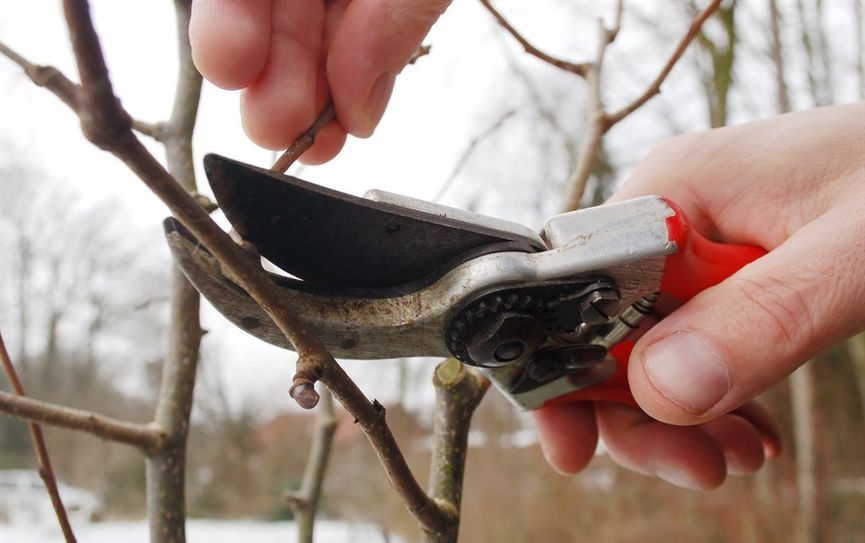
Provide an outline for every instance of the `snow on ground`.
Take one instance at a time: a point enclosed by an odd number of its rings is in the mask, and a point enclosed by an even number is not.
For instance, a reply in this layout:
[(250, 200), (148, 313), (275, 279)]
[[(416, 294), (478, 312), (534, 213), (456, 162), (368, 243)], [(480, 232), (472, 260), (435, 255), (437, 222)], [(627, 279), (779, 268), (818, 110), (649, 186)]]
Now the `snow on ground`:
[[(187, 524), (187, 538), (190, 543), (235, 543), (239, 541), (254, 543), (283, 543), (296, 540), (296, 527), (292, 522), (284, 521), (278, 522), (203, 520), (190, 520)], [(76, 536), (81, 543), (145, 543), (149, 540), (146, 520), (136, 521), (115, 521), (73, 525)], [(329, 521), (319, 521), (316, 526), (314, 541), (324, 543), (378, 543), (386, 541), (377, 525), (357, 524)], [(63, 539), (59, 527), (55, 524), (26, 525), (22, 523), (10, 524), (2, 523), (0, 527), (0, 543), (62, 543)], [(399, 541), (392, 537), (388, 541)]]

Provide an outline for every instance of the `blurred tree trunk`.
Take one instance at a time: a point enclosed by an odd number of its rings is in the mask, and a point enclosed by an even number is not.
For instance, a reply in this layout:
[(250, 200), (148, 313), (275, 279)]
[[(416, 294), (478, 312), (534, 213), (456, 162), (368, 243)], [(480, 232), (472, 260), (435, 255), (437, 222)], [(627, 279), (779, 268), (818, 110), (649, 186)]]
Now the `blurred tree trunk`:
[[(800, 543), (814, 542), (816, 535), (816, 490), (815, 453), (813, 405), (813, 376), (808, 362), (791, 375), (789, 384), (795, 446), (794, 448), (799, 511), (796, 533), (797, 539)], [(784, 48), (780, 32), (781, 16), (776, 0), (770, 0), (770, 27), (771, 33), (770, 54), (775, 70), (776, 92), (776, 108), (779, 115), (790, 111), (789, 90), (785, 79)]]
[[(716, 41), (709, 37), (705, 30), (701, 30), (697, 37), (700, 48), (708, 57), (711, 64), (711, 70), (703, 70), (703, 77), (702, 81), (708, 108), (710, 125), (713, 128), (726, 125), (728, 116), (728, 102), (729, 92), (733, 83), (733, 71), (738, 39), (735, 21), (736, 1), (731, 1), (726, 5), (719, 8), (716, 15), (717, 20), (721, 22), (723, 31), (723, 39)], [(691, 8), (695, 14), (698, 10), (697, 6), (692, 3)]]

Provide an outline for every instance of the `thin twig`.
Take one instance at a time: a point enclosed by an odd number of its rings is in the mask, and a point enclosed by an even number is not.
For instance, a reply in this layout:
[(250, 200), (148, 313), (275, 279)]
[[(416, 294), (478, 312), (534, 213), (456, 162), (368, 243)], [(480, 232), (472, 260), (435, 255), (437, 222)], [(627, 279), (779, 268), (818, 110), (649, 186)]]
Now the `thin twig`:
[(0, 52), (15, 63), (20, 66), (33, 83), (50, 91), (75, 112), (79, 111), (76, 99), (79, 86), (68, 78), (55, 68), (50, 66), (42, 66), (31, 63), (0, 41)]
[(686, 34), (681, 40), (657, 76), (645, 91), (629, 104), (613, 114), (606, 113), (601, 92), (602, 86), (601, 82), (604, 54), (607, 48), (613, 41), (618, 33), (621, 22), (621, 3), (617, 3), (617, 13), (613, 29), (604, 28), (603, 22), (599, 24), (599, 42), (596, 60), (590, 64), (586, 72), (586, 77), (589, 87), (586, 116), (587, 126), (577, 164), (566, 184), (566, 192), (563, 212), (579, 208), (589, 179), (593, 170), (597, 156), (601, 149), (603, 136), (613, 126), (641, 107), (654, 96), (660, 93), (660, 87), (692, 41), (698, 35), (703, 24), (719, 7), (721, 0), (713, 0), (710, 4), (694, 18)]
[(134, 120), (132, 128), (139, 133), (143, 135), (148, 136), (158, 142), (161, 142), (165, 132), (165, 123), (160, 122), (154, 123), (150, 123), (142, 121)]
[[(74, 112), (78, 113), (77, 95), (80, 88), (78, 84), (73, 82), (53, 66), (44, 66), (31, 63), (0, 40), (0, 53), (22, 68), (25, 73), (36, 85), (47, 89), (56, 96)], [(133, 128), (140, 133), (151, 137), (158, 141), (162, 136), (163, 125), (159, 123), (146, 123), (141, 121), (133, 120)]]
[[(271, 168), (271, 171), (285, 173), (291, 165), (299, 159), (301, 155), (312, 147), (319, 132), (335, 118), (335, 110), (333, 102), (329, 102), (310, 127), (295, 140), (292, 144), (279, 158)], [(420, 45), (411, 58), (408, 64), (413, 64), (420, 58), (428, 54), (431, 49), (431, 45)], [(305, 384), (302, 389), (306, 393), (302, 396), (306, 398), (305, 404), (312, 408), (318, 400), (306, 391), (310, 389)]]
[(416, 63), (419, 59), (431, 53), (432, 46), (427, 44), (421, 44), (418, 48), (413, 54), (408, 63), (408, 65), (412, 65)]
[[(448, 516), (422, 489), (408, 467), (403, 455), (385, 422), (385, 411), (378, 402), (370, 402), (334, 359), (321, 342), (292, 310), (281, 303), (278, 289), (258, 263), (233, 242), (230, 238), (141, 144), (131, 131), (131, 122), (125, 123), (126, 114), (110, 91), (111, 86), (89, 13), (87, 2), (83, 0), (65, 0), (64, 4), (77, 64), (82, 75), (81, 106), (100, 110), (81, 114), (92, 119), (81, 124), (87, 137), (122, 160), (170, 208), (172, 212), (220, 262), (226, 271), (263, 309), (291, 342), (298, 354), (298, 367), (303, 368), (316, 368), (322, 381), (336, 398), (357, 421), (372, 444), (391, 482), (412, 514), (424, 530), (437, 531), (446, 527)], [(92, 121), (102, 121), (107, 126), (101, 126)], [(125, 124), (125, 130), (114, 130)]]
[(285, 151), (271, 168), (272, 171), (283, 173), (305, 152), (314, 144), (316, 136), (320, 130), (335, 118), (335, 111), (333, 103), (329, 102), (309, 128), (296, 139), (294, 143)]
[[(44, 482), (66, 542), (75, 543), (76, 539), (72, 530), (62, 499), (60, 495), (48, 452), (40, 426), (28, 421), (28, 426), (34, 446), (40, 468), (39, 473)], [(26, 393), (7, 351), (1, 334), (0, 337), (0, 360), (16, 395), (0, 392), (1, 396), (10, 396), (14, 398), (26, 398)]]
[(525, 52), (551, 65), (582, 77), (585, 77), (587, 66), (585, 63), (576, 63), (555, 57), (544, 52), (537, 48), (530, 42), (493, 6), (489, 0), (479, 0), (482, 4), (493, 16), (497, 21), (523, 48)]
[[(586, 109), (586, 130), (578, 157), (576, 166), (566, 183), (566, 191), (564, 212), (579, 208), (586, 187), (602, 145), (603, 136), (608, 127), (605, 117), (601, 84), (603, 64), (606, 51), (618, 33), (618, 29), (610, 30), (605, 27), (603, 21), (598, 19), (598, 42), (595, 60), (590, 64), (586, 74), (588, 89)], [(616, 16), (617, 24), (620, 24), (620, 17)]]
[(611, 127), (635, 111), (660, 92), (660, 87), (693, 40), (698, 34), (703, 24), (718, 8), (722, 0), (713, 0), (692, 22), (687, 33), (683, 37), (655, 79), (643, 93), (632, 102), (618, 111), (606, 116), (607, 124)]
[(17, 394), (11, 394), (0, 391), (0, 411), (28, 421), (37, 422), (68, 429), (83, 431), (104, 439), (136, 446), (145, 451), (155, 451), (161, 448), (165, 440), (165, 434), (156, 426), (122, 421), (84, 410), (72, 408), (30, 398)]
[(298, 543), (312, 543), (316, 515), (321, 491), (332, 446), (333, 436), (337, 427), (332, 398), (326, 387), (321, 394), (321, 400), (316, 419), (312, 441), (300, 489), (296, 492), (287, 492), (284, 497), (295, 514), (295, 518), (298, 528)]

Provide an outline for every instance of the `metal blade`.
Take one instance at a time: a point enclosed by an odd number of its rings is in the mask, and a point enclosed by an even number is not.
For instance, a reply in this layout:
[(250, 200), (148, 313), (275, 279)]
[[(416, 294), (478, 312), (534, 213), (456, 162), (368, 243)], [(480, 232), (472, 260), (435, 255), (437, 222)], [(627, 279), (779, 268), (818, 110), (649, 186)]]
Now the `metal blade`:
[[(416, 293), (390, 298), (366, 298), (353, 295), (343, 289), (333, 292), (272, 273), (271, 278), (281, 290), (281, 302), (298, 313), (317, 336), (336, 357), (358, 359), (375, 359), (411, 356), (449, 356), (443, 337), (443, 331), (450, 308), (440, 301), (445, 297), (440, 292)], [(166, 237), (174, 259), (194, 287), (229, 321), (257, 338), (282, 348), (292, 349), (291, 344), (259, 305), (240, 287), (223, 274), (218, 262), (177, 219), (169, 218), (164, 221)]]
[(430, 284), (461, 263), (485, 254), (507, 251), (534, 252), (546, 249), (535, 237), (390, 203), (360, 198), (212, 154), (205, 157), (205, 170), (219, 205), (237, 232), (256, 247), (264, 257), (287, 272), (314, 285), (382, 290), (389, 290), (391, 295), (413, 291)]

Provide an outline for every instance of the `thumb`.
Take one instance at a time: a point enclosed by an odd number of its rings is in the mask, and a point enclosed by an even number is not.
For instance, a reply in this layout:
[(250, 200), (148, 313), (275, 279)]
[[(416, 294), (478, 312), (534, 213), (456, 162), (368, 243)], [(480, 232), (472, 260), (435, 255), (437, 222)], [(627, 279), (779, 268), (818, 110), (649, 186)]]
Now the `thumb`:
[(405, 67), (434, 23), (450, 4), (450, 0), (356, 0), (349, 4), (334, 31), (327, 58), (327, 74), (338, 118), (349, 133), (359, 137), (369, 137), (381, 118), (391, 95), (397, 74)]
[(865, 327), (865, 312), (861, 305), (865, 295), (865, 235), (865, 217), (850, 204), (846, 210), (823, 215), (799, 230), (783, 244), (718, 285), (701, 293), (663, 320), (639, 340), (632, 353), (629, 368), (629, 381), (633, 395), (643, 410), (658, 420), (673, 424), (697, 424), (735, 409), (785, 377), (821, 349)]

